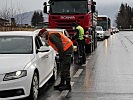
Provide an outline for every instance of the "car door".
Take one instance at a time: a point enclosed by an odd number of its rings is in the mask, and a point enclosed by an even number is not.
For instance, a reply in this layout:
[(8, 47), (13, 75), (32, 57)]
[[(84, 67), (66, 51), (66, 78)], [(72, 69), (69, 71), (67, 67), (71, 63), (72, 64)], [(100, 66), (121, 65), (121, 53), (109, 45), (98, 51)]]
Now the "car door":
[[(50, 72), (50, 68), (49, 63), (50, 65), (49, 60), (51, 59), (50, 56), (51, 58), (50, 54), (51, 50), (50, 50), (46, 52), (36, 52), (37, 60), (39, 68), (38, 67), (39, 71), (40, 84), (44, 83), (44, 81), (46, 81)], [(42, 46), (47, 46), (45, 45), (43, 45), (43, 44), (39, 36), (38, 35), (35, 39), (36, 45), (37, 50), (38, 49)]]

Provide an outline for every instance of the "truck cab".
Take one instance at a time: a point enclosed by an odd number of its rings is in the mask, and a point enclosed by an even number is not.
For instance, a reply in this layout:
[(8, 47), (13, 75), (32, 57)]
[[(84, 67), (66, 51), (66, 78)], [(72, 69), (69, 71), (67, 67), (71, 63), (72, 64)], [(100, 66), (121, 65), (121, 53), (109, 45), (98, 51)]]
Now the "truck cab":
[[(92, 42), (90, 41), (94, 41), (96, 40), (92, 40), (90, 39), (95, 39), (93, 35), (96, 32), (93, 32), (93, 34), (89, 33), (90, 32), (89, 30), (91, 26), (94, 26), (95, 18), (93, 17), (95, 10), (95, 2), (92, 3), (90, 0), (49, 0), (49, 4), (48, 6), (46, 2), (44, 4), (44, 13), (48, 13), (49, 15), (49, 28), (59, 28), (66, 29), (68, 32), (71, 38), (73, 36), (75, 32), (72, 27), (72, 23), (76, 22), (77, 23), (83, 27), (84, 28), (86, 39), (85, 37), (86, 45), (86, 50), (87, 52), (91, 52), (91, 50), (88, 50), (92, 48), (90, 47)], [(49, 13), (47, 7), (49, 6)], [(92, 35), (92, 38), (90, 38), (90, 35)], [(75, 46), (76, 44), (73, 40), (74, 44)]]

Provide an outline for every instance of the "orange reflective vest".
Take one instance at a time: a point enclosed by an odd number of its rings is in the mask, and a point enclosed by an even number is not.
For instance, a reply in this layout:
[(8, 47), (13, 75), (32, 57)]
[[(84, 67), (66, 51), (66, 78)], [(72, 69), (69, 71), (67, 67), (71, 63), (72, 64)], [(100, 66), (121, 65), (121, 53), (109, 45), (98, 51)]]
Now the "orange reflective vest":
[[(63, 50), (66, 51), (69, 47), (73, 45), (72, 41), (66, 36), (60, 32), (57, 33), (59, 33), (61, 37), (60, 38), (62, 42), (63, 46)], [(55, 32), (49, 32), (48, 39), (48, 41), (49, 45), (53, 47), (53, 49), (57, 51), (58, 53), (58, 49), (57, 48), (49, 39), (50, 34), (55, 34)]]

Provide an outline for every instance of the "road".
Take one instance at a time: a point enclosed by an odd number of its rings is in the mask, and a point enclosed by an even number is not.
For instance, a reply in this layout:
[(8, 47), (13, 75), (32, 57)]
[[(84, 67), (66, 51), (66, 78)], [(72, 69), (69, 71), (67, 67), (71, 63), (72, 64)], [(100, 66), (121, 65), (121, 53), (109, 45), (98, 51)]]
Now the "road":
[(113, 35), (112, 34), (110, 38), (103, 40), (105, 41), (98, 41), (98, 46), (94, 52), (88, 56), (87, 57), (87, 65), (85, 66), (80, 66), (73, 64), (72, 63), (71, 70), (71, 75), (72, 79), (71, 82), (72, 86), (72, 90), (71, 92), (65, 91), (60, 92), (56, 90), (53, 89), (53, 85), (57, 84), (59, 82), (59, 78), (55, 83), (50, 83), (50, 82), (43, 87), (40, 91), (39, 96), (39, 100), (133, 100), (133, 31), (120, 31), (120, 32)]

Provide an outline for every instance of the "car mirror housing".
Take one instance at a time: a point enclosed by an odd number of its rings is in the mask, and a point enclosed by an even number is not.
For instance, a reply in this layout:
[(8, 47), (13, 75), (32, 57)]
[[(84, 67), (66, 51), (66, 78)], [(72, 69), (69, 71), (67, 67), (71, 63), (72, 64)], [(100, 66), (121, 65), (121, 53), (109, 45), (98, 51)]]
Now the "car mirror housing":
[(50, 51), (49, 47), (47, 46), (41, 46), (38, 50), (37, 48), (37, 52), (46, 52)]

